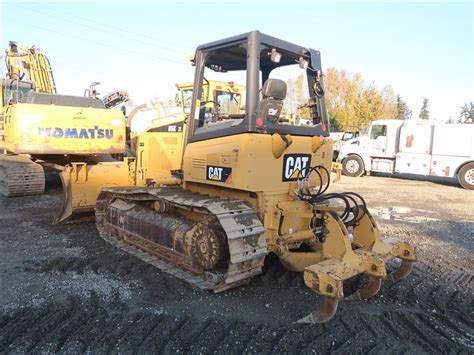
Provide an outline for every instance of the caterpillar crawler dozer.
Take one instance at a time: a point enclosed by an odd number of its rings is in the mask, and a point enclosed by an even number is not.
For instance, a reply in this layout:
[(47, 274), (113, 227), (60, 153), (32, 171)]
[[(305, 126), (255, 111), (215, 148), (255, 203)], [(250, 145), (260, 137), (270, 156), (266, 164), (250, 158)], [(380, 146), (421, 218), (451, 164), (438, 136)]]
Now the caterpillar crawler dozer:
[(44, 170), (57, 171), (72, 161), (86, 161), (92, 164), (98, 161), (111, 160), (110, 155), (123, 153), (125, 149), (125, 122), (122, 112), (115, 110), (107, 110), (102, 101), (97, 99), (57, 94), (52, 71), (47, 57), (34, 47), (29, 48), (17, 45), (15, 42), (11, 42), (6, 54), (7, 76), (2, 82), (0, 94), (2, 102), (2, 113), (0, 117), (0, 152), (5, 153), (0, 155), (0, 193), (7, 196), (17, 196), (43, 193), (45, 184)]
[[(178, 105), (168, 110), (164, 108), (156, 107), (151, 110), (156, 116), (145, 130), (137, 134), (131, 133), (130, 143), (132, 156), (126, 157), (122, 161), (104, 162), (93, 164), (78, 161), (71, 163), (62, 168), (59, 174), (63, 185), (63, 198), (62, 207), (54, 222), (56, 224), (68, 221), (74, 216), (85, 216), (94, 211), (97, 197), (103, 187), (124, 186), (176, 185), (181, 182), (180, 177), (171, 174), (181, 168), (182, 154), (184, 143), (184, 133), (191, 106), (193, 83), (176, 84), (179, 93), (175, 103)], [(218, 109), (222, 114), (238, 114), (241, 107), (244, 87), (230, 82), (222, 82), (210, 80), (203, 83), (202, 104), (212, 110)], [(140, 109), (132, 111), (127, 118), (127, 129), (131, 128), (133, 122), (140, 121)], [(139, 106), (143, 109), (147, 105)]]
[[(323, 306), (299, 321), (309, 323), (326, 322), (334, 316), (339, 300), (344, 299), (343, 282), (361, 274), (368, 275), (368, 282), (352, 296), (367, 299), (378, 292), (383, 278), (387, 278), (386, 262), (395, 258), (402, 259), (400, 267), (389, 277), (398, 281), (408, 275), (415, 260), (414, 246), (396, 239), (382, 239), (380, 232), (362, 197), (355, 193), (331, 193), (327, 191), (332, 157), (332, 144), (329, 138), (320, 55), (319, 51), (299, 46), (256, 31), (199, 46), (195, 56), (195, 75), (190, 119), (186, 127), (184, 155), (180, 174), (181, 184), (173, 186), (104, 188), (97, 199), (96, 222), (100, 236), (109, 243), (178, 278), (201, 289), (217, 292), (241, 285), (261, 273), (265, 257), (270, 253), (276, 254), (283, 265), (290, 270), (304, 273), (304, 282), (311, 290), (324, 297)], [(245, 112), (237, 114), (224, 114), (201, 105), (202, 82), (210, 70), (221, 76), (239, 74), (246, 78)], [(275, 77), (290, 67), (295, 68), (306, 75), (311, 120), (301, 125), (288, 124), (279, 120), (287, 90), (285, 82)]]

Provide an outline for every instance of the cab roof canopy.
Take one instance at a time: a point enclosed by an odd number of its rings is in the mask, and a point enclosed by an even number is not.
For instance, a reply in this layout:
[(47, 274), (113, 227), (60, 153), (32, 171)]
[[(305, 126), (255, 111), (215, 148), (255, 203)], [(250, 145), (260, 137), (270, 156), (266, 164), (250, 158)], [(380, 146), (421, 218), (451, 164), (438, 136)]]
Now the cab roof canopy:
[[(195, 78), (193, 90), (193, 102), (191, 110), (191, 117), (197, 118), (189, 124), (189, 142), (248, 132), (289, 134), (307, 136), (321, 135), (328, 136), (327, 123), (327, 115), (325, 106), (320, 53), (313, 49), (304, 47), (263, 34), (258, 31), (254, 31), (197, 46), (195, 57)], [(312, 125), (293, 125), (267, 121), (262, 124), (257, 125), (257, 113), (261, 102), (260, 91), (265, 82), (269, 79), (273, 69), (290, 65), (296, 65), (305, 71), (311, 105), (311, 115)], [(246, 71), (245, 88), (245, 113), (238, 116), (241, 121), (228, 121), (221, 124), (204, 127), (204, 117), (205, 113), (197, 104), (197, 98), (201, 96), (206, 67), (217, 72), (236, 71)], [(319, 90), (314, 89), (319, 86)]]
[[(250, 34), (256, 34), (259, 39), (261, 44), (267, 46), (261, 48), (260, 63), (261, 70), (269, 72), (273, 69), (277, 67), (295, 64), (295, 54), (301, 56), (310, 62), (310, 49), (263, 34), (258, 31), (254, 31), (208, 43), (199, 46), (196, 51), (210, 52), (206, 58), (206, 66), (212, 69), (218, 66), (223, 71), (247, 70), (247, 52), (246, 48)], [(279, 53), (283, 54), (278, 64), (271, 60), (270, 51), (274, 47)], [(290, 56), (284, 54), (291, 54)]]

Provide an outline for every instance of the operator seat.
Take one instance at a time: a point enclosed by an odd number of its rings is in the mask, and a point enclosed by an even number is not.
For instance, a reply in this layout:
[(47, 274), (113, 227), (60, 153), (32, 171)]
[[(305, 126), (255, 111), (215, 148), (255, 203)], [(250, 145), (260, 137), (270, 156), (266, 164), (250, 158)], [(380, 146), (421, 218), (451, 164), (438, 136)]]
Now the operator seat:
[(262, 99), (260, 102), (258, 113), (258, 117), (262, 117), (264, 120), (268, 120), (272, 123), (276, 123), (279, 121), (281, 112), (283, 105), (283, 101), (286, 97), (287, 89), (286, 83), (279, 79), (267, 79), (262, 88)]

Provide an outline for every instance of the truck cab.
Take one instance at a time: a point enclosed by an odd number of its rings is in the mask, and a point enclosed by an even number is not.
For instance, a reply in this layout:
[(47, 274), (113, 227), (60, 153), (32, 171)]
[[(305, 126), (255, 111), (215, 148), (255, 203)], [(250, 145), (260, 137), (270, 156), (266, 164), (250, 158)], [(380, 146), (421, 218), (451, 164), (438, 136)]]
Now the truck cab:
[(398, 148), (399, 142), (400, 129), (404, 121), (402, 120), (385, 120), (373, 120), (367, 129), (367, 133), (346, 141), (341, 144), (338, 156), (337, 161), (343, 163), (343, 170), (345, 175), (352, 176), (360, 176), (366, 171), (375, 171), (393, 173), (395, 168), (395, 160)]

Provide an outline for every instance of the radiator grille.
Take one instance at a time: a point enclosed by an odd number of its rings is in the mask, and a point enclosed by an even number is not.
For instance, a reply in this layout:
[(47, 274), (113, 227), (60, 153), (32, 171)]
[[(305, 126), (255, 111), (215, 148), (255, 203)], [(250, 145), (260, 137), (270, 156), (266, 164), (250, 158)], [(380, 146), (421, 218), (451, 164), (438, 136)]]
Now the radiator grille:
[(200, 168), (204, 169), (206, 166), (206, 159), (202, 158), (192, 158), (192, 167), (196, 168)]

